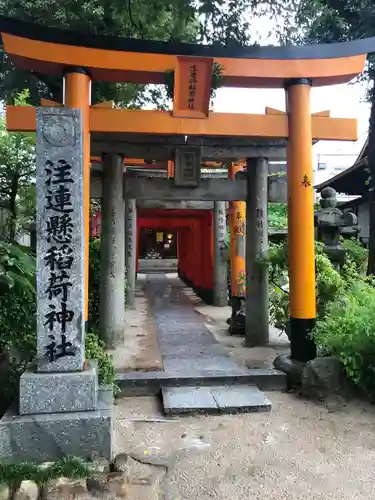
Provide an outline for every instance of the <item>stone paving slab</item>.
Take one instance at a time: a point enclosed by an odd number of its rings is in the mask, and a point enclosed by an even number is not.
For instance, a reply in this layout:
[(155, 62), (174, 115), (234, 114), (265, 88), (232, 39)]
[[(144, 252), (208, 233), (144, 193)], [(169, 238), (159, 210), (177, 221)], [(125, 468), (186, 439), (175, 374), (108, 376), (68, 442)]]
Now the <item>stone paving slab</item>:
[(246, 371), (246, 369), (241, 369), (229, 358), (224, 355), (220, 356), (200, 357), (199, 356), (190, 358), (177, 357), (173, 359), (169, 358), (164, 358), (163, 362), (165, 371), (177, 373), (188, 369), (192, 371), (202, 372), (203, 371), (225, 371), (232, 372), (233, 370), (237, 372)]
[(262, 412), (267, 412), (271, 410), (271, 403), (265, 395), (255, 386), (215, 386), (201, 387), (191, 386), (189, 387), (168, 387), (162, 388), (162, 393), (164, 409), (164, 414), (209, 413)]
[(216, 386), (210, 388), (212, 394), (217, 404), (221, 411), (230, 413), (237, 412), (266, 412), (271, 410), (271, 403), (264, 393), (255, 386)]
[(138, 372), (116, 373), (116, 384), (119, 386), (122, 396), (137, 395), (155, 395), (164, 387), (188, 386), (197, 385), (203, 386), (218, 385), (231, 385), (246, 384), (257, 385), (261, 390), (272, 391), (282, 391), (287, 389), (286, 375), (278, 370), (272, 369), (250, 369), (239, 373), (234, 371), (230, 373), (219, 371), (212, 372), (207, 370), (200, 373), (190, 370), (184, 372), (172, 373), (168, 373), (164, 371), (146, 372)]
[[(162, 390), (165, 413), (223, 413), (259, 411), (269, 411), (271, 406), (269, 401), (258, 388), (246, 385), (254, 380), (263, 381), (263, 375), (259, 372), (254, 376), (249, 369), (240, 367), (206, 326), (204, 317), (194, 310), (194, 305), (177, 282), (171, 281), (165, 276), (152, 276), (147, 279), (146, 290), (155, 324), (165, 375), (152, 374), (150, 378), (138, 379), (140, 378), (118, 380), (119, 385), (125, 393), (136, 393), (137, 389), (144, 392)], [(272, 384), (280, 386), (278, 374), (267, 374)], [(285, 384), (284, 377), (280, 384)]]
[(186, 358), (197, 357), (197, 356), (201, 357), (221, 355), (223, 354), (222, 346), (218, 344), (198, 345), (192, 345), (182, 346), (178, 344), (168, 344), (163, 344), (163, 357), (166, 358), (171, 357)]
[(217, 404), (210, 390), (210, 387), (168, 387), (162, 389), (163, 405), (165, 414), (196, 413), (194, 412), (217, 413), (218, 409)]
[(185, 338), (180, 338), (183, 336), (176, 334), (172, 334), (168, 335), (158, 335), (159, 345), (162, 357), (164, 353), (164, 346), (177, 345), (183, 347), (191, 345), (204, 346), (219, 345), (219, 342), (214, 340), (207, 336), (193, 337), (186, 336)]

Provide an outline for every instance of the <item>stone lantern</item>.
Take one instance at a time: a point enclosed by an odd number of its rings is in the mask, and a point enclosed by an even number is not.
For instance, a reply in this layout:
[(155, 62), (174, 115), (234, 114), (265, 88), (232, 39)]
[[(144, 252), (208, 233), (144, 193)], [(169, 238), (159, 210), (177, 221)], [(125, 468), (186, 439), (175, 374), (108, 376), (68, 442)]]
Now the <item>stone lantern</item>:
[(326, 187), (321, 191), (320, 209), (314, 215), (314, 223), (317, 230), (317, 239), (323, 243), (325, 252), (335, 267), (339, 268), (345, 261), (345, 250), (340, 244), (340, 236), (344, 234), (351, 237), (357, 237), (360, 230), (358, 223), (357, 217), (354, 213), (341, 211), (337, 206), (337, 195), (336, 190), (330, 187)]

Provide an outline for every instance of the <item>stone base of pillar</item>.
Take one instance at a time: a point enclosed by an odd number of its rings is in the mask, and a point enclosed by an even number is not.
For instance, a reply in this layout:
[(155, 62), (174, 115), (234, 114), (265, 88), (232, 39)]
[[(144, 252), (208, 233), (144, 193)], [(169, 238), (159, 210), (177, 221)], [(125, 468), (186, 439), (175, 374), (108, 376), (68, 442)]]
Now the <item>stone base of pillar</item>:
[[(5, 459), (10, 458), (15, 461), (34, 461), (39, 462), (52, 461), (70, 455), (86, 460), (97, 455), (111, 460), (112, 450), (112, 429), (113, 391), (111, 386), (104, 386), (97, 389), (97, 366), (93, 361), (89, 367), (88, 385), (90, 398), (89, 405), (82, 404), (81, 407), (90, 406), (91, 410), (83, 411), (72, 411), (73, 400), (77, 398), (85, 398), (85, 393), (70, 391), (70, 398), (66, 393), (62, 395), (65, 401), (70, 399), (70, 404), (63, 405), (58, 403), (59, 393), (50, 389), (50, 382), (42, 391), (40, 385), (44, 380), (39, 373), (35, 376), (39, 390), (33, 393), (36, 400), (42, 392), (47, 396), (43, 401), (43, 408), (34, 408), (40, 413), (19, 415), (17, 407), (24, 407), (24, 401), (20, 401), (20, 405), (16, 404), (8, 410), (0, 421), (0, 458)], [(73, 373), (60, 373), (58, 374), (43, 374), (46, 381), (54, 377), (59, 379), (59, 386), (67, 388), (72, 380)], [(30, 404), (31, 398), (23, 389), (20, 393), (20, 398), (27, 398)], [(91, 392), (96, 385), (97, 397), (93, 399)], [(86, 377), (83, 372), (76, 374), (77, 379)], [(26, 386), (31, 388), (29, 375)], [(96, 383), (92, 384), (93, 373), (96, 379)], [(66, 377), (68, 384), (63, 383)]]
[(290, 318), (289, 329), (289, 335), (291, 346), (291, 359), (302, 362), (306, 362), (314, 359), (317, 355), (317, 348), (311, 333), (315, 325), (315, 318), (311, 319)]
[(305, 363), (295, 360), (291, 359), (290, 354), (282, 354), (277, 356), (273, 363), (275, 369), (286, 374), (287, 380), (287, 386), (288, 390), (292, 390), (301, 387), (302, 375), (303, 370), (305, 366)]

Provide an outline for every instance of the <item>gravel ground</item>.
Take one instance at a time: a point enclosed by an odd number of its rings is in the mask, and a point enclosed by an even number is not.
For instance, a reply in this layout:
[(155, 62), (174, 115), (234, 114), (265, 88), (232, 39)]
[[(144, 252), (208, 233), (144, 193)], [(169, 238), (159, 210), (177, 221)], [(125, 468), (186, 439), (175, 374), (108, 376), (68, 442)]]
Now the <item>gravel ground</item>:
[[(375, 456), (375, 408), (363, 402), (355, 402), (323, 405), (305, 401), (292, 394), (271, 392), (266, 394), (273, 406), (271, 413), (212, 416), (192, 416), (181, 418), (163, 419), (160, 402), (155, 398), (124, 398), (118, 401), (116, 411), (114, 453), (128, 453), (151, 463), (169, 466), (163, 483), (164, 500), (298, 500), (366, 500), (374, 497), (374, 471), (372, 463)], [(270, 329), (270, 346), (251, 349), (243, 348), (243, 338), (228, 336), (226, 322), (230, 308), (216, 308), (204, 305), (192, 292), (186, 289), (199, 313), (207, 317), (207, 325), (216, 337), (241, 364), (248, 366), (270, 366), (275, 356), (289, 348), (288, 340), (275, 329)]]
[(267, 394), (273, 405), (271, 413), (214, 416), (193, 416), (159, 422), (145, 422), (141, 420), (162, 418), (158, 401), (153, 398), (126, 398), (119, 400), (116, 410), (116, 424), (115, 453), (127, 452), (157, 464), (168, 464), (169, 470), (163, 484), (165, 500), (229, 500), (258, 499), (267, 500), (322, 499), (359, 500), (373, 498), (374, 471), (372, 463), (375, 456), (375, 408), (361, 402), (350, 403), (334, 413), (322, 405), (303, 401), (294, 395), (273, 392)]

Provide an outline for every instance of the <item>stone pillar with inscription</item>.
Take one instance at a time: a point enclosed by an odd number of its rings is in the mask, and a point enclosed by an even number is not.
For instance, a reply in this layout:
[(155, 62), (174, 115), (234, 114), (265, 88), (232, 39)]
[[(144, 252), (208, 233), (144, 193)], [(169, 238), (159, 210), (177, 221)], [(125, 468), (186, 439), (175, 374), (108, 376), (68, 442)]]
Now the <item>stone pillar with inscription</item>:
[(227, 252), (226, 241), (227, 237), (226, 218), (226, 202), (215, 202), (214, 205), (214, 305), (219, 307), (228, 306), (228, 294), (227, 271)]
[(124, 168), (122, 155), (106, 154), (103, 157), (103, 187), (102, 210), (102, 222), (100, 246), (100, 325), (101, 335), (108, 348), (114, 348), (123, 343), (124, 335), (125, 289), (125, 226), (124, 222), (125, 206), (123, 194), (123, 176)]
[(245, 344), (249, 346), (258, 346), (267, 344), (269, 340), (269, 306), (268, 283), (268, 266), (262, 261), (267, 255), (268, 247), (268, 162), (265, 158), (247, 159), (247, 191), (246, 214), (246, 288), (247, 292), (246, 301)]
[(111, 457), (112, 417), (112, 388), (99, 389), (96, 363), (86, 359), (85, 352), (84, 298), (85, 250), (84, 223), (83, 140), (81, 111), (77, 109), (55, 108), (37, 108), (37, 159), (36, 178), (37, 200), (37, 354), (35, 360), (20, 378), (19, 415), (11, 408), (0, 421), (0, 456), (20, 460), (46, 461), (71, 455), (85, 458), (96, 454)]
[(125, 208), (126, 218), (125, 222), (126, 228), (126, 255), (127, 283), (126, 304), (129, 309), (135, 309), (135, 295), (136, 273), (136, 262), (137, 222), (137, 216), (136, 199), (127, 199), (125, 203)]

